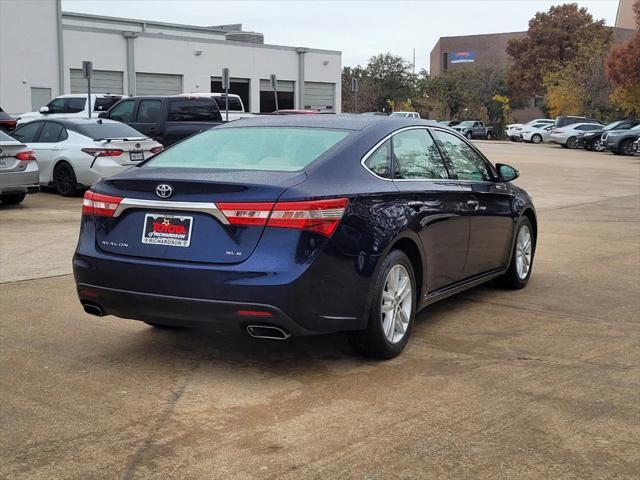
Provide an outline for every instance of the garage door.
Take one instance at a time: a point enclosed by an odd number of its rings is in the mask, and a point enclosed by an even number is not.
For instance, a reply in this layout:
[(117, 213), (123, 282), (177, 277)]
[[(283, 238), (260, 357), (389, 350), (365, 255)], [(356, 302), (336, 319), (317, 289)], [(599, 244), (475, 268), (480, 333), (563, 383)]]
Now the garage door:
[[(278, 80), (278, 109), (294, 109), (294, 97), (295, 81)], [(270, 80), (262, 79), (260, 81), (260, 112), (265, 113), (270, 113), (275, 111), (275, 100), (273, 90), (272, 91)]]
[(307, 109), (334, 110), (335, 104), (335, 83), (305, 82), (304, 103), (304, 108)]
[(182, 76), (179, 75), (141, 73), (136, 73), (136, 95), (174, 95), (183, 93), (182, 84)]
[[(108, 93), (122, 95), (124, 91), (123, 88), (123, 72), (115, 71), (93, 70), (91, 82), (91, 87), (92, 93)], [(70, 94), (87, 93), (87, 80), (83, 78), (81, 69), (70, 69)]]

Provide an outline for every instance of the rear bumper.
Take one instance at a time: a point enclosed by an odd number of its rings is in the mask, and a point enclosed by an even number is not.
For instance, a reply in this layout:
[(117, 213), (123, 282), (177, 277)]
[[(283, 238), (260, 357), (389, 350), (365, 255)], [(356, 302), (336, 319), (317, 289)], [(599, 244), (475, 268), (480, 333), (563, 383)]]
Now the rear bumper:
[(248, 325), (263, 325), (276, 326), (295, 336), (313, 335), (321, 332), (309, 330), (299, 325), (280, 309), (272, 305), (211, 300), (145, 293), (78, 283), (77, 292), (81, 303), (99, 307), (105, 315), (114, 315), (118, 317), (151, 322), (152, 323), (191, 327), (201, 325), (207, 325), (226, 328), (238, 328), (245, 330)]
[[(329, 244), (320, 249), (309, 234), (283, 229), (267, 229), (260, 241), (260, 247), (245, 261), (235, 264), (212, 264), (154, 259), (111, 254), (96, 248), (93, 222), (85, 221), (73, 262), (73, 270), (81, 302), (91, 303), (116, 316), (159, 323), (176, 324), (202, 323), (240, 325), (250, 322), (277, 325), (294, 335), (365, 329), (368, 317), (372, 278), (378, 260), (376, 256), (362, 257), (343, 255)], [(265, 310), (271, 313), (271, 317), (252, 318), (239, 315), (237, 310)], [(80, 293), (84, 287), (95, 290), (96, 296)], [(313, 244), (318, 251), (311, 257), (305, 256)]]
[(39, 191), (39, 176), (37, 166), (34, 168), (30, 167), (26, 170), (20, 172), (6, 173), (0, 173), (0, 194), (21, 193), (34, 193)]

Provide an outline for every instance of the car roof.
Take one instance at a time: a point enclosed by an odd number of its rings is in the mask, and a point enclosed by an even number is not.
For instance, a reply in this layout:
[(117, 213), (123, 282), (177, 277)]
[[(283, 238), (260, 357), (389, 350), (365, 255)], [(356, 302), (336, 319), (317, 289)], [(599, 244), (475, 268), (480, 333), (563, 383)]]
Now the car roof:
[(359, 115), (349, 114), (338, 114), (336, 115), (275, 115), (257, 116), (239, 120), (225, 124), (216, 128), (261, 127), (300, 127), (321, 128), (345, 130), (364, 130), (373, 126), (387, 126), (390, 131), (407, 126), (438, 126), (434, 120), (423, 120), (415, 118)]
[(35, 121), (45, 121), (59, 123), (68, 128), (71, 128), (82, 125), (99, 124), (113, 124), (122, 123), (117, 121), (109, 119), (100, 118), (94, 117), (96, 118), (63, 118), (41, 119)]
[[(225, 96), (225, 93), (213, 92), (195, 92), (191, 93), (184, 93), (179, 95), (179, 96), (184, 97), (203, 97), (207, 98), (214, 97), (221, 97)], [(240, 98), (240, 96), (236, 94), (229, 93), (228, 95), (230, 98), (234, 97), (236, 98)]]
[[(120, 94), (104, 93), (100, 93), (98, 94), (91, 94), (92, 97), (100, 98), (109, 97), (122, 97), (124, 96)], [(86, 98), (88, 94), (67, 94), (63, 95), (60, 95), (54, 98)]]

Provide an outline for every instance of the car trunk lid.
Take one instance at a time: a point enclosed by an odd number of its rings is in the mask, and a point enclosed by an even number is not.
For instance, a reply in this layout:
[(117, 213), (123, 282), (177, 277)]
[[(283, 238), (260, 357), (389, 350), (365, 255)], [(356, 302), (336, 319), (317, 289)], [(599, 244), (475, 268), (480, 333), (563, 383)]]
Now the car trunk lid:
[(306, 174), (298, 172), (260, 172), (218, 171), (190, 169), (156, 169), (146, 168), (104, 180), (100, 184), (98, 193), (115, 197), (120, 199), (112, 217), (95, 216), (97, 246), (100, 250), (114, 254), (166, 260), (224, 264), (239, 263), (250, 257), (258, 243), (264, 230), (264, 225), (238, 225), (230, 223), (219, 204), (233, 204), (237, 203), (267, 205), (275, 203), (285, 190), (306, 180)]

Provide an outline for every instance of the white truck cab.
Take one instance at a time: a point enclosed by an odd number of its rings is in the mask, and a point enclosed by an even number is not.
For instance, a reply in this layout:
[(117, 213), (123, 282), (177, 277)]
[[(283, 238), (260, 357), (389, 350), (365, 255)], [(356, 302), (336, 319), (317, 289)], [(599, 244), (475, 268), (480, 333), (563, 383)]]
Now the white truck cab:
[[(243, 118), (248, 118), (254, 116), (254, 115), (245, 111), (244, 105), (240, 96), (235, 94), (229, 94), (229, 122)], [(225, 94), (213, 92), (209, 93), (197, 92), (199, 93), (192, 93), (182, 94), (182, 96), (195, 97), (201, 97), (212, 98), (217, 104), (219, 108), (223, 121), (226, 121), (226, 105)]]
[[(70, 118), (89, 118), (89, 111), (87, 107), (87, 94), (69, 94), (56, 97), (46, 105), (40, 108), (39, 112), (30, 112), (22, 114), (17, 120), (17, 124), (20, 125), (37, 119)], [(92, 116), (96, 117), (102, 112), (107, 110), (124, 96), (120, 95), (104, 94), (91, 94)]]

